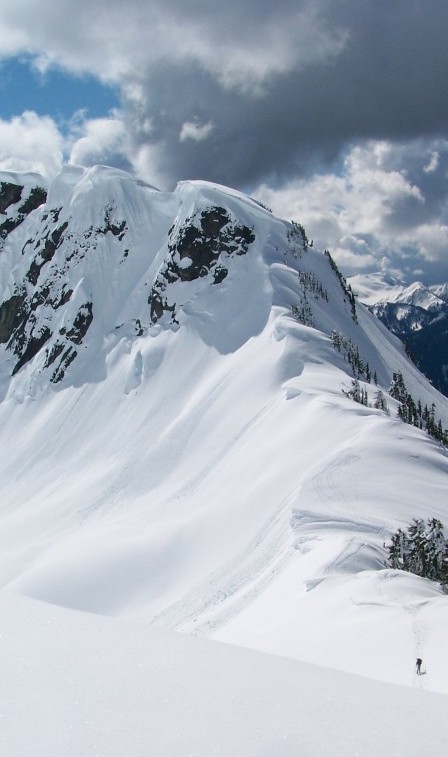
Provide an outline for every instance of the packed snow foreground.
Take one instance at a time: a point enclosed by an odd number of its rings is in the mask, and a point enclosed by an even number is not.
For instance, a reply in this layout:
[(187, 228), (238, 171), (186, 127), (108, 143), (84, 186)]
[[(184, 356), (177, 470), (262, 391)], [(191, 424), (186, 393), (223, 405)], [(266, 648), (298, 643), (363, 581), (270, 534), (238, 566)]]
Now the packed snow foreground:
[[(394, 372), (402, 375), (408, 391), (448, 426), (448, 400), (433, 389), (406, 356), (402, 345), (358, 302), (329, 256), (313, 248), (300, 224), (283, 221), (241, 193), (202, 182), (184, 182), (168, 195), (116, 169), (66, 167), (50, 186), (36, 174), (0, 174), (0, 409), (1, 459), (0, 550), (1, 610), (0, 744), (7, 757), (123, 757), (211, 757), (296, 757), (300, 755), (443, 755), (448, 741), (446, 713), (448, 686), (448, 599), (438, 584), (386, 566), (385, 542), (414, 518), (437, 518), (448, 524), (446, 451), (433, 438), (396, 418), (398, 403), (388, 393)], [(423, 676), (415, 676), (415, 657), (423, 657)]]

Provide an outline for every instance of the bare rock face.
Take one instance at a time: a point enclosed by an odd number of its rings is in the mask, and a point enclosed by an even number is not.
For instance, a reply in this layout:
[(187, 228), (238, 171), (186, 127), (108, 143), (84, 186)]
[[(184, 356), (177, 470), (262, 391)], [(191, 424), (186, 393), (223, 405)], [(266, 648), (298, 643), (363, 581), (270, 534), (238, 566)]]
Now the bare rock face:
[[(54, 179), (46, 192), (45, 180), (29, 173), (15, 181), (15, 174), (4, 174), (0, 187), (0, 256), (4, 263), (2, 280), (3, 297), (0, 301), (0, 348), (13, 376), (33, 361), (40, 384), (62, 382), (74, 360), (85, 361), (86, 372), (98, 370), (95, 361), (89, 362), (89, 355), (97, 355), (104, 345), (104, 329), (112, 342), (125, 334), (130, 338), (142, 336), (163, 318), (162, 326), (180, 325), (180, 314), (188, 316), (188, 305), (210, 286), (219, 286), (233, 269), (237, 258), (246, 255), (255, 240), (254, 232), (238, 214), (238, 204), (227, 207), (225, 195), (217, 195), (215, 202), (194, 193), (179, 203), (176, 196), (162, 196), (155, 190), (113, 169), (98, 167), (90, 169), (69, 168)], [(34, 376), (34, 368), (30, 367), (30, 382)]]
[(170, 312), (172, 319), (175, 323), (176, 304), (169, 302), (166, 291), (170, 284), (177, 282), (186, 282), (209, 276), (212, 284), (220, 284), (226, 277), (229, 271), (224, 262), (232, 256), (246, 254), (250, 245), (255, 241), (255, 235), (251, 229), (234, 221), (228, 211), (221, 207), (215, 206), (204, 210), (196, 216), (188, 219), (179, 231), (171, 230), (168, 248), (170, 257), (160, 272), (152, 288), (148, 301), (151, 311), (151, 320), (154, 324), (161, 318), (164, 312)]
[(49, 262), (53, 257), (60, 243), (64, 232), (68, 225), (68, 223), (66, 222), (59, 227), (55, 229), (39, 242), (37, 246), (41, 246), (41, 248), (32, 262), (29, 270), (27, 274), (27, 277), (31, 284), (36, 284), (39, 278), (40, 272), (45, 263)]
[[(45, 207), (30, 228), (30, 234), (17, 250), (19, 265), (12, 296), (0, 303), (0, 341), (15, 358), (12, 376), (42, 351), (44, 369), (51, 368), (49, 379), (52, 383), (60, 382), (78, 353), (77, 347), (81, 345), (93, 321), (94, 306), (89, 296), (76, 304), (70, 303), (74, 289), (70, 282), (72, 272), (78, 270), (74, 277), (82, 276), (81, 270), (85, 257), (94, 255), (103, 237), (115, 238), (121, 247), (129, 225), (123, 218), (116, 216), (114, 204), (108, 203), (98, 212), (98, 222), (86, 226), (73, 224), (73, 216), (65, 214), (65, 220), (61, 222), (60, 217), (64, 212), (64, 206)], [(4, 238), (25, 219), (27, 215), (45, 202), (47, 195), (41, 187), (26, 187), (3, 181), (0, 185), (0, 212), (8, 211), (7, 217), (0, 227), (0, 233)], [(130, 250), (118, 248), (122, 262), (127, 256)], [(71, 304), (68, 313), (64, 307)]]
[(26, 293), (21, 293), (13, 296), (0, 305), (0, 343), (4, 343), (8, 342), (14, 331), (18, 327), (25, 316), (24, 309), (24, 305), (26, 298)]
[[(28, 322), (31, 327), (30, 335), (25, 340), (23, 332), (18, 332), (15, 340), (16, 350), (16, 354), (19, 354), (19, 358), (13, 369), (13, 376), (30, 360), (35, 356), (50, 338), (52, 334), (51, 330), (46, 326), (39, 328), (33, 317), (31, 317)], [(19, 338), (23, 333), (23, 339)]]
[(13, 204), (17, 203), (21, 198), (23, 190), (23, 186), (18, 185), (8, 182), (0, 182), (0, 213), (5, 215), (5, 211)]
[[(19, 226), (30, 213), (46, 201), (47, 194), (44, 188), (39, 186), (34, 186), (30, 191), (23, 203), (0, 224), (0, 238), (5, 239), (9, 233)], [(0, 182), (0, 214), (5, 215), (7, 210), (12, 209), (12, 205), (16, 205), (21, 201), (24, 191), (24, 187), (18, 184), (14, 184), (9, 182)]]

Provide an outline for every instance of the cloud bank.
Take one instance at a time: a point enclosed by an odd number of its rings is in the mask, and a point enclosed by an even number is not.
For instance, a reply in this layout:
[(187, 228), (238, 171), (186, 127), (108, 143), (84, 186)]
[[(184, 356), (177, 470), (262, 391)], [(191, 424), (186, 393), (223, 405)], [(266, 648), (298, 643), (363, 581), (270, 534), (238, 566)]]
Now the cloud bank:
[(265, 184), (260, 185), (255, 193), (256, 197), (279, 214), (289, 219), (300, 219), (306, 227), (308, 236), (320, 247), (329, 247), (345, 272), (386, 270), (405, 280), (423, 279), (428, 283), (445, 280), (447, 276), (448, 226), (448, 198), (446, 192), (448, 169), (448, 141), (441, 139), (429, 140), (418, 140), (399, 145), (384, 141), (372, 141), (351, 147), (345, 155), (337, 175), (327, 172), (293, 180), (280, 189), (275, 189)]

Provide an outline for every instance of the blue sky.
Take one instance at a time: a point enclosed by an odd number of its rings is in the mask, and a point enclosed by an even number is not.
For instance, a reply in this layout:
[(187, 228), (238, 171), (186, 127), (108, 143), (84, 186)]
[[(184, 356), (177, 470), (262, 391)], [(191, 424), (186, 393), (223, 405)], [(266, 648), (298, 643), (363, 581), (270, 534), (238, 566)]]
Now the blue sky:
[(51, 68), (42, 75), (37, 69), (32, 67), (30, 59), (14, 57), (0, 62), (0, 118), (8, 119), (21, 113), (26, 110), (31, 110), (40, 115), (50, 115), (57, 121), (63, 123), (69, 121), (76, 111), (85, 110), (87, 118), (94, 118), (107, 115), (109, 111), (119, 105), (119, 93), (118, 88), (101, 84), (98, 79), (90, 75), (77, 76), (66, 73), (60, 69)]

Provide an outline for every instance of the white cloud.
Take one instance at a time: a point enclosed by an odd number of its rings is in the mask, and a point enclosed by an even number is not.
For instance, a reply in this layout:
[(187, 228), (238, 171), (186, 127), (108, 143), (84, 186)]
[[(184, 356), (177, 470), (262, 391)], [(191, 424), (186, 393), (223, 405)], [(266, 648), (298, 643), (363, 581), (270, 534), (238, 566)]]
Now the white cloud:
[[(419, 226), (414, 242), (424, 259), (431, 261), (446, 261), (448, 250), (448, 223), (445, 223), (441, 220), (430, 224), (423, 224)], [(411, 236), (407, 241), (411, 243)]]
[(9, 120), (0, 120), (0, 168), (4, 170), (27, 171), (34, 171), (49, 177), (54, 176), (61, 168), (63, 159), (64, 139), (53, 119), (47, 116), (40, 116), (31, 111), (26, 111), (21, 116), (16, 116)]
[(128, 149), (126, 130), (123, 122), (119, 117), (99, 118), (84, 121), (82, 117), (72, 125), (72, 135), (73, 143), (70, 154), (69, 162), (80, 165), (106, 164), (112, 155), (116, 156), (120, 154), (125, 156)]
[(431, 152), (430, 158), (428, 162), (424, 167), (425, 173), (431, 173), (435, 171), (439, 166), (440, 155), (438, 151)]
[[(125, 5), (119, 0), (57, 0), (2, 0), (0, 35), (0, 58), (24, 54), (42, 74), (56, 66), (76, 75), (88, 73), (104, 81), (118, 85), (122, 94), (123, 112), (120, 116), (83, 123), (81, 132), (69, 135), (74, 145), (64, 144), (72, 162), (84, 163), (101, 162), (121, 163), (166, 179), (168, 183), (191, 172), (180, 169), (172, 142), (186, 155), (196, 156), (196, 152), (183, 150), (182, 143), (190, 141), (191, 147), (210, 136), (212, 129), (222, 134), (223, 129), (207, 111), (211, 105), (209, 95), (187, 94), (181, 86), (181, 97), (170, 86), (170, 72), (180, 76), (187, 70), (193, 79), (203, 77), (213, 93), (225, 98), (230, 91), (241, 102), (251, 99), (255, 101), (276, 76), (332, 60), (344, 49), (346, 32), (333, 23), (330, 29), (320, 12), (320, 0), (283, 0), (280, 7), (264, 2), (231, 0), (224, 6), (220, 0), (129, 0)], [(196, 121), (194, 108), (198, 101), (201, 117)], [(193, 172), (206, 173), (199, 165)], [(229, 108), (224, 108), (220, 114), (229, 114)]]
[(133, 147), (130, 157), (133, 172), (138, 176), (154, 186), (163, 189), (169, 184), (169, 180), (160, 167), (160, 149), (158, 145), (147, 144), (143, 144), (137, 147)]
[(213, 129), (213, 125), (210, 121), (201, 125), (196, 122), (187, 121), (183, 124), (180, 132), (179, 139), (182, 142), (190, 140), (197, 142), (207, 139)]
[[(317, 174), (309, 178), (296, 180), (277, 190), (262, 184), (253, 195), (283, 217), (297, 220), (304, 224), (308, 234), (320, 248), (329, 247), (340, 265), (348, 272), (367, 269), (374, 270), (388, 265), (390, 271), (402, 262), (404, 266), (417, 263), (445, 262), (448, 249), (448, 199), (440, 203), (440, 192), (432, 206), (431, 197), (427, 165), (421, 158), (428, 153), (428, 146), (420, 142), (397, 145), (384, 141), (372, 141), (352, 147), (348, 152), (339, 174)], [(440, 144), (438, 150), (432, 150), (432, 156), (437, 155), (430, 173), (435, 173), (441, 159)], [(420, 173), (411, 178), (412, 166), (419, 163), (421, 167)], [(448, 157), (448, 149), (445, 143), (445, 157)]]
[[(159, 169), (159, 146), (148, 144), (136, 145), (129, 137), (129, 130), (119, 111), (115, 111), (110, 117), (91, 119), (85, 119), (83, 112), (75, 114), (67, 141), (69, 152), (69, 163), (77, 165), (88, 166), (97, 164), (114, 165), (133, 173), (157, 187), (165, 187), (168, 180)], [(147, 128), (150, 134), (150, 123)]]
[(343, 49), (348, 35), (343, 29), (327, 28), (319, 12), (319, 3), (313, 0), (304, 3), (284, 2), (281, 8), (265, 5), (261, 9), (255, 1), (244, 4), (232, 1), (223, 6), (221, 2), (193, 3), (170, 0), (129, 0), (125, 5), (119, 0), (73, 1), (69, 0), (3, 0), (0, 34), (0, 55), (30, 53), (36, 56), (36, 64), (42, 71), (54, 62), (73, 72), (90, 72), (105, 80), (124, 83), (126, 79), (137, 80), (155, 66), (168, 61), (177, 65), (190, 61), (204, 68), (226, 87), (247, 90), (261, 85), (273, 75), (331, 59)]
[(76, 113), (72, 121), (64, 131), (50, 116), (40, 116), (31, 111), (27, 111), (8, 120), (0, 120), (0, 170), (35, 172), (50, 178), (54, 177), (61, 168), (64, 162), (86, 166), (103, 163), (117, 165), (136, 174), (156, 186), (165, 186), (168, 180), (157, 168), (159, 162), (157, 146), (144, 145), (136, 146), (130, 143), (126, 126), (118, 112), (107, 118), (85, 119), (83, 111)]

